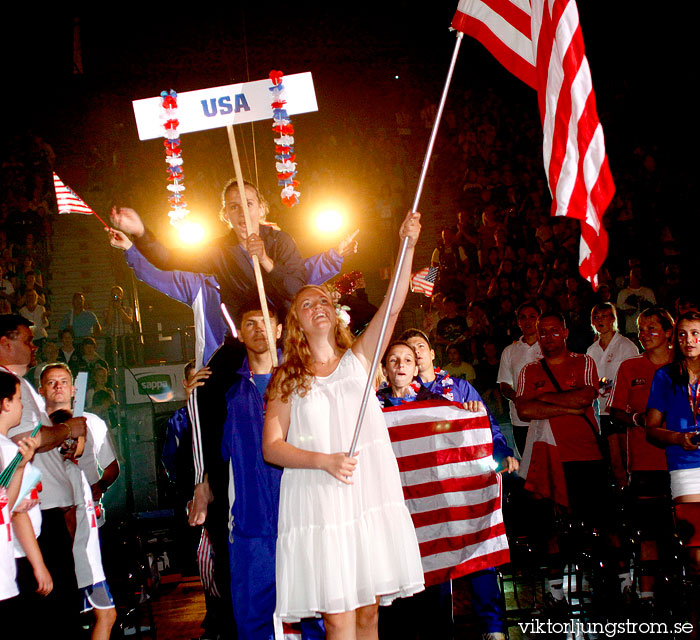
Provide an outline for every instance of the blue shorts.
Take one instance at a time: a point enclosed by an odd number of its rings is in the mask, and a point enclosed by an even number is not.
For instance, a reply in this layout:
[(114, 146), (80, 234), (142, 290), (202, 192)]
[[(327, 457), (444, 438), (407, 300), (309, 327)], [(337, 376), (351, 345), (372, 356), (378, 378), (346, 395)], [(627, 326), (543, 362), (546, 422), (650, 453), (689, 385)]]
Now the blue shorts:
[(106, 609), (115, 608), (115, 606), (110, 590), (106, 581), (100, 582), (80, 589), (83, 599), (82, 613), (94, 609)]

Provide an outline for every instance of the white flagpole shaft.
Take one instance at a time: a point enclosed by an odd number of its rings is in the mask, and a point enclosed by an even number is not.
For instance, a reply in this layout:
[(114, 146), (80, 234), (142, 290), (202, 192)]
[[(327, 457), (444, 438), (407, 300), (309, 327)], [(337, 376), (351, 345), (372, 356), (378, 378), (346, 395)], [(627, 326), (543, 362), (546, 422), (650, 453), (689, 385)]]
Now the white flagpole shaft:
[[(389, 312), (393, 305), (397, 287), (398, 276), (402, 268), (409, 240), (405, 238), (402, 244), (390, 287), (388, 303), (382, 322), (380, 333), (367, 380), (353, 437), (352, 443), (347, 456), (352, 457), (356, 448), (362, 423), (370, 395), (373, 391), (375, 376), (388, 324)], [(414, 212), (418, 209), (419, 203), (433, 150), (437, 133), (443, 112), (462, 40), (464, 34), (458, 31), (456, 42), (446, 80), (426, 152), (411, 211)]]
[(361, 425), (366, 409), (370, 395), (374, 390), (374, 380), (381, 352), (382, 346), (388, 325), (389, 313), (393, 305), (396, 293), (398, 282), (398, 278), (404, 264), (408, 242), (408, 237), (403, 241), (390, 286), (387, 305), (382, 321), (379, 338), (373, 357), (367, 382), (365, 388), (351, 446), (348, 453), (348, 457), (352, 457), (356, 447), (359, 436)]
[(463, 37), (463, 33), (458, 31), (455, 46), (438, 109), (426, 152), (413, 203), (412, 211), (416, 211), (418, 207), (434, 146), (439, 126), (442, 116), (458, 55), (460, 47)]
[[(278, 365), (276, 343), (270, 319), (269, 311), (258, 257), (254, 255), (252, 258), (254, 271), (266, 332), (268, 344), (274, 368)], [(247, 204), (247, 200), (241, 166), (235, 136), (232, 125), (226, 125), (232, 157), (243, 211), (247, 234), (250, 235), (251, 231), (251, 224)]]

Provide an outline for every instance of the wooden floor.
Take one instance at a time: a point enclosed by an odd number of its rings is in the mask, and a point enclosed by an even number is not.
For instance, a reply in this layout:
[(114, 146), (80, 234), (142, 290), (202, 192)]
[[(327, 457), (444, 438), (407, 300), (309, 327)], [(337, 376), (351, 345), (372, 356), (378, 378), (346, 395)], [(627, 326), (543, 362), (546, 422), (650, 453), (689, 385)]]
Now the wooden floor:
[[(141, 625), (143, 629), (140, 633), (140, 637), (151, 639), (155, 637), (161, 640), (188, 640), (199, 637), (202, 632), (200, 626), (205, 614), (205, 604), (203, 592), (199, 579), (195, 577), (182, 578), (179, 574), (164, 576), (152, 599), (151, 606), (154, 620), (155, 634), (145, 628), (151, 626), (144, 611)], [(480, 637), (472, 625), (471, 611), (464, 587), (458, 579), (454, 583), (454, 606), (456, 625), (455, 640), (472, 640)], [(139, 638), (138, 633), (122, 636), (122, 632), (116, 628), (112, 638)]]
[(203, 590), (198, 576), (181, 579), (176, 575), (177, 580), (162, 582), (153, 603), (153, 613), (157, 636), (163, 640), (188, 640), (192, 638), (199, 638), (202, 632), (200, 625), (206, 612)]

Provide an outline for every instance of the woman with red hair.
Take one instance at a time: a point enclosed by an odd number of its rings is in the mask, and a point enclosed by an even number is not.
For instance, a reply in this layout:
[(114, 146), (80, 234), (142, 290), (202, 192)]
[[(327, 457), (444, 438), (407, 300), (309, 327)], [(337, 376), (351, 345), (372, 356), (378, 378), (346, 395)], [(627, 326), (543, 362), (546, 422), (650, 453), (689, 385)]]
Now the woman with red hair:
[[(325, 287), (306, 286), (297, 293), (287, 317), (283, 361), (270, 382), (262, 449), (266, 462), (284, 467), (281, 487), (277, 549), (277, 614), (286, 621), (322, 614), (328, 638), (377, 638), (378, 605), (422, 590), (424, 581), (415, 531), (403, 498), (398, 469), (380, 407), (372, 398), (366, 411), (354, 457), (346, 455), (351, 446), (357, 416), (387, 305), (387, 298), (360, 338), (354, 340), (345, 323), (338, 319), (330, 294)], [(396, 298), (389, 312), (388, 329), (380, 349), (386, 347), (407, 293), (414, 248), (420, 232), (420, 213), (410, 213), (401, 226), (400, 237), (409, 239), (406, 258), (398, 277)]]

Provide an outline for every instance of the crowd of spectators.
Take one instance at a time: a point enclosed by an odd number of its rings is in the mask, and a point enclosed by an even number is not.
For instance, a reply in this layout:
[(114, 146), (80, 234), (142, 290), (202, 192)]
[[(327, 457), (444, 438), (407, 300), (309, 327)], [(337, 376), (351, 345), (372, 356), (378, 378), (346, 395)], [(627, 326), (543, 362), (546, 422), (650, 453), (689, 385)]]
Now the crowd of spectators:
[(29, 134), (14, 140), (7, 155), (2, 159), (0, 189), (0, 303), (2, 312), (19, 312), (35, 323), (35, 337), (46, 337), (47, 318), (51, 302), (50, 292), (46, 288), (45, 275), (49, 267), (52, 235), (52, 216), (55, 212), (55, 201), (51, 176), (54, 154), (50, 146), (38, 136)]
[(452, 172), (440, 170), (441, 184), (455, 205), (440, 217), (440, 236), (430, 262), (440, 270), (432, 298), (424, 307), (424, 328), (436, 348), (437, 363), (449, 370), (457, 370), (493, 402), (492, 410), (500, 414), (506, 407), (497, 390), (496, 377), (500, 352), (520, 336), (514, 311), (523, 301), (535, 301), (541, 311), (562, 311), (569, 327), (568, 349), (583, 354), (596, 338), (591, 326), (591, 308), (599, 302), (611, 302), (618, 307), (621, 333), (636, 337), (636, 319), (641, 311), (658, 303), (675, 314), (679, 303), (683, 309), (697, 304), (682, 284), (680, 246), (663, 214), (660, 178), (653, 153), (637, 150), (623, 170), (614, 175), (618, 191), (603, 221), (610, 235), (610, 249), (595, 291), (578, 273), (579, 221), (551, 215), (551, 199), (541, 166), (541, 139), (535, 113), (504, 102), (491, 91), (479, 94), (465, 93), (462, 113), (450, 111), (443, 126), (448, 132), (437, 139), (438, 167), (452, 167)]
[(91, 393), (88, 407), (92, 407), (93, 392), (105, 391), (107, 397), (95, 394), (105, 407), (105, 412), (115, 401), (113, 389), (108, 385), (109, 366), (97, 353), (97, 345), (93, 337), (99, 335), (100, 325), (94, 313), (84, 309), (84, 296), (78, 292), (74, 293), (72, 308), (62, 319), (52, 316), (52, 292), (48, 286), (48, 276), (51, 266), (53, 216), (57, 215), (53, 185), (51, 178), (55, 157), (52, 147), (39, 136), (28, 133), (12, 140), (1, 167), (0, 198), (0, 313), (18, 313), (32, 322), (32, 333), (39, 350), (37, 355), (38, 363), (27, 375), (34, 387), (39, 388), (39, 375), (44, 364), (60, 361), (68, 364), (74, 376), (80, 371), (89, 372)]
[[(503, 351), (522, 335), (515, 312), (524, 301), (534, 303), (540, 313), (561, 312), (568, 328), (567, 350), (585, 354), (596, 338), (591, 312), (600, 302), (615, 304), (621, 333), (637, 343), (637, 319), (643, 311), (659, 304), (675, 316), (690, 308), (697, 308), (696, 290), (684, 288), (679, 240), (665, 218), (655, 152), (639, 148), (618, 174), (612, 167), (618, 190), (604, 221), (611, 240), (608, 259), (600, 272), (597, 291), (578, 275), (579, 223), (571, 218), (551, 217), (551, 199), (541, 167), (541, 134), (536, 112), (503, 102), (493, 91), (466, 92), (448, 106), (424, 200), (427, 204), (449, 201), (451, 206), (431, 215), (440, 222), (440, 238), (430, 262), (440, 270), (433, 295), (424, 305), (423, 328), (436, 352), (435, 365), (472, 383), (499, 422), (509, 422), (509, 403), (497, 380)], [(53, 156), (51, 148), (37, 136), (16, 146), (27, 151), (9, 154), (2, 166), (3, 179), (0, 209), (0, 313), (18, 312), (33, 322), (34, 339), (41, 347), (38, 366), (27, 375), (34, 378), (44, 362), (65, 361), (73, 372), (90, 371), (89, 405), (108, 420), (109, 408), (117, 401), (109, 384), (109, 367), (97, 352), (92, 326), (101, 327), (96, 316), (87, 331), (77, 334), (76, 316), (88, 313), (76, 298), (69, 319), (51, 318), (51, 292), (47, 287), (51, 246), (51, 216), (55, 214), (50, 179)], [(418, 112), (408, 100), (398, 105), (394, 130), (348, 122), (344, 148), (331, 133), (321, 133), (316, 155), (306, 158), (305, 190), (308, 197), (333, 183), (357, 183), (362, 205), (375, 218), (394, 225), (406, 208), (421, 153), (436, 111), (428, 99)], [(124, 291), (115, 286), (105, 322), (115, 336), (129, 334), (132, 317), (122, 303)], [(343, 156), (342, 168), (337, 166), (337, 157)]]

